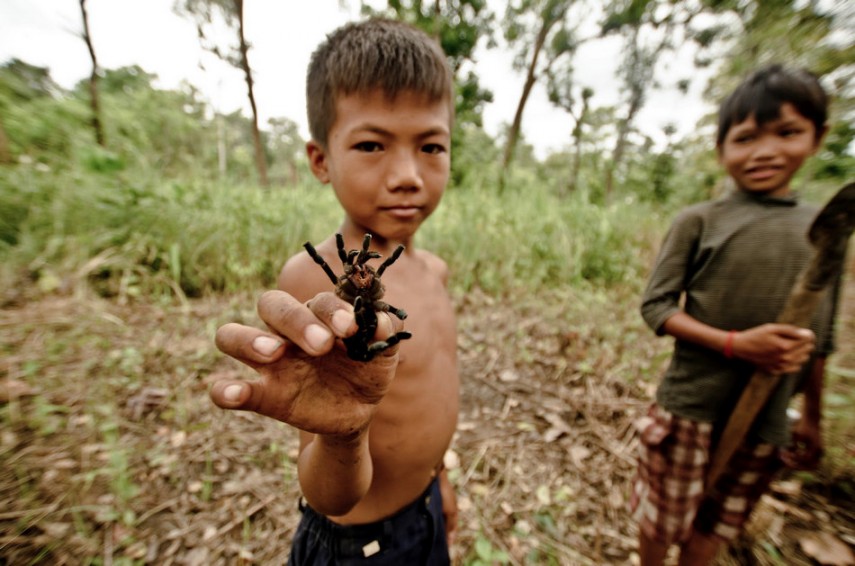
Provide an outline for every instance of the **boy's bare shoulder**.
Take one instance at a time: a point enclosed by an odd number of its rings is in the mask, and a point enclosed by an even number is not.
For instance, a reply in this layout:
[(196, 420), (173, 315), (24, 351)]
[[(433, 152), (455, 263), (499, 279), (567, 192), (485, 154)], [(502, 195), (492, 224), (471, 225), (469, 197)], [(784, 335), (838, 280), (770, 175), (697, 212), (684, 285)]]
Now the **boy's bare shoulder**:
[[(321, 267), (309, 255), (306, 251), (301, 251), (288, 259), (282, 268), (278, 277), (277, 288), (286, 292), (303, 302), (307, 301), (322, 291), (334, 291), (334, 286)], [(317, 250), (329, 263), (330, 259), (320, 245)], [(335, 273), (339, 273), (334, 264), (330, 264)]]
[(417, 258), (423, 262), (427, 267), (429, 271), (433, 273), (442, 281), (443, 285), (447, 286), (449, 277), (449, 269), (447, 264), (443, 259), (429, 251), (421, 249), (415, 250)]

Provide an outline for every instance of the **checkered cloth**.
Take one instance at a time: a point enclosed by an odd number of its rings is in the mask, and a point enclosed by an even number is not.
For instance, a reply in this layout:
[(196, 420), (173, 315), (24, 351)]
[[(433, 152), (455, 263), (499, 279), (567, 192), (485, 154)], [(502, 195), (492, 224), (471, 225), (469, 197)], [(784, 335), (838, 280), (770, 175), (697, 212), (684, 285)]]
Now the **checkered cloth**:
[(668, 544), (684, 542), (696, 528), (699, 532), (713, 533), (726, 540), (732, 540), (740, 531), (761, 495), (765, 492), (775, 473), (780, 468), (779, 449), (769, 444), (743, 445), (733, 458), (709, 497), (704, 499), (705, 486), (704, 481), (710, 459), (712, 424), (694, 421), (674, 415), (654, 404), (646, 415), (636, 423), (640, 440), (637, 471), (630, 500), (631, 509), (645, 535), (652, 539)]

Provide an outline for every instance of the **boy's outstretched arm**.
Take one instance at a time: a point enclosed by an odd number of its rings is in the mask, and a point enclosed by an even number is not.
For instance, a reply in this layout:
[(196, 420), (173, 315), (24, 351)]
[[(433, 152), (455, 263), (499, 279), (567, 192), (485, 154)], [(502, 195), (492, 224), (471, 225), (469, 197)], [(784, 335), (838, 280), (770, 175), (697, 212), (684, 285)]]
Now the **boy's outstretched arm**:
[(790, 325), (774, 323), (765, 324), (732, 334), (729, 330), (715, 328), (703, 323), (682, 311), (676, 313), (667, 319), (661, 327), (664, 332), (680, 340), (691, 342), (754, 364), (757, 368), (773, 374), (788, 373), (798, 371), (809, 358), (815, 343), (815, 337), (812, 331)]
[[(276, 419), (315, 435), (301, 452), (299, 461), (300, 481), (307, 501), (321, 514), (343, 515), (363, 497), (370, 484), (372, 474), (371, 461), (368, 451), (368, 425), (394, 377), (398, 359), (396, 346), (386, 350), (367, 363), (350, 360), (338, 339), (351, 335), (356, 329), (351, 306), (331, 293), (320, 293), (305, 304), (283, 291), (269, 291), (263, 295), (258, 304), (259, 315), (272, 332), (236, 324), (226, 324), (217, 331), (216, 344), (221, 351), (253, 368), (261, 378), (255, 381), (226, 380), (215, 383), (210, 394), (214, 403), (225, 409), (248, 410)], [(383, 339), (400, 329), (401, 323), (384, 313), (378, 313), (378, 339)]]

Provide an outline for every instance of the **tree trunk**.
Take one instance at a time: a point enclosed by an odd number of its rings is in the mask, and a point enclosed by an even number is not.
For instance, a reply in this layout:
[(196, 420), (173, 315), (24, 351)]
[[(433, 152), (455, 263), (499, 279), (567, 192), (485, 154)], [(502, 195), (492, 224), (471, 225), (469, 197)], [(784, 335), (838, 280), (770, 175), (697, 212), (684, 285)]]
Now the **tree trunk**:
[(269, 182), (267, 172), (267, 165), (258, 125), (258, 114), (254, 94), (252, 75), (248, 59), (248, 46), (245, 40), (243, 12), (243, 0), (234, 0), (235, 9), (238, 16), (239, 30), (239, 38), (241, 58), (241, 66), (244, 72), (248, 90), (248, 96), (252, 112), (253, 141), (255, 150), (255, 159), (260, 185), (264, 187), (269, 187)]
[(83, 38), (86, 43), (92, 62), (92, 70), (89, 81), (90, 101), (92, 112), (91, 122), (95, 133), (96, 141), (101, 147), (106, 147), (106, 143), (101, 118), (100, 104), (97, 85), (98, 79), (98, 65), (96, 56), (89, 29), (88, 16), (85, 4), (86, 0), (80, 0), (80, 4), (84, 29)]
[(641, 104), (643, 93), (639, 90), (633, 90), (627, 115), (619, 124), (617, 141), (612, 155), (611, 166), (606, 169), (605, 194), (606, 203), (610, 201), (614, 183), (614, 172), (622, 163), (626, 147), (627, 137), (635, 116)]
[(578, 183), (578, 179), (581, 167), (582, 128), (589, 111), (589, 103), (590, 97), (583, 94), (583, 106), (580, 113), (573, 131), (574, 147), (574, 160), (568, 185), (568, 192), (572, 193), (577, 189)]
[(218, 166), (219, 179), (225, 179), (227, 171), (227, 159), (224, 121), (222, 115), (218, 113), (216, 118), (217, 126), (217, 144)]
[(536, 65), (550, 27), (551, 23), (544, 22), (535, 40), (533, 47), (533, 53), (531, 62), (528, 69), (526, 78), (523, 89), (506, 142), (502, 165), (502, 170), (503, 174), (507, 170), (512, 159), (513, 155), (518, 139), (521, 127), (522, 117), (527, 100), (536, 81)]

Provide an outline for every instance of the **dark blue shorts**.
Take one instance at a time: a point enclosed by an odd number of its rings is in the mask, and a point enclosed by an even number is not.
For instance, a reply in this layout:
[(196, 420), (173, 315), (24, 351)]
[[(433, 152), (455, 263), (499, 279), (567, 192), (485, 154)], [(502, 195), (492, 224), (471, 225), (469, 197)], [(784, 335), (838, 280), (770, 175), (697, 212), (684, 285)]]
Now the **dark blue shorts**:
[(423, 494), (410, 504), (389, 518), (369, 524), (344, 526), (334, 523), (301, 502), (302, 518), (295, 535), (289, 560), (289, 566), (341, 565), (387, 565), (392, 566), (409, 565), (442, 566), (450, 564), (440, 490), (438, 480), (434, 479)]

